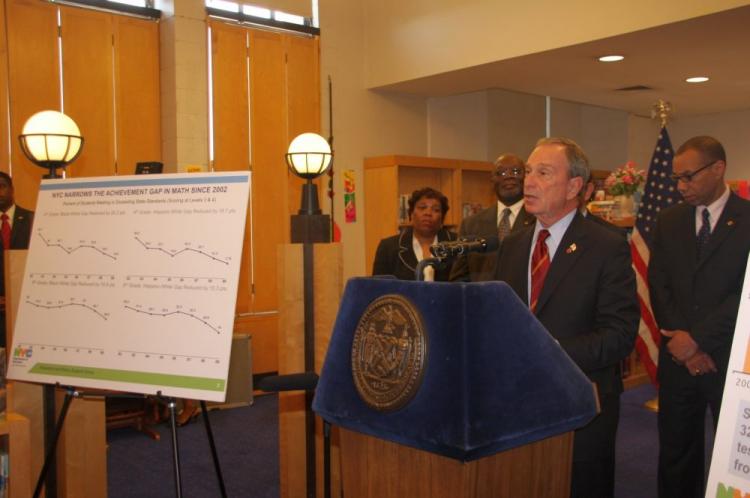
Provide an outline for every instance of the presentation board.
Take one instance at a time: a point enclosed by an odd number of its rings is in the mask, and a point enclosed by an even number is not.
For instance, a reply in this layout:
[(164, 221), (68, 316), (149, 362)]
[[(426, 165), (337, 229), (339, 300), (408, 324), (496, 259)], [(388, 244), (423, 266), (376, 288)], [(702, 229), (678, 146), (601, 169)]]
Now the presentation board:
[(41, 181), (9, 363), (8, 378), (19, 380), (125, 391), (216, 401), (224, 401), (231, 347), (239, 271), (249, 193), (249, 172), (132, 176)]
[(715, 437), (708, 484), (705, 497), (726, 498), (750, 496), (750, 258), (745, 275), (726, 379), (718, 427)]

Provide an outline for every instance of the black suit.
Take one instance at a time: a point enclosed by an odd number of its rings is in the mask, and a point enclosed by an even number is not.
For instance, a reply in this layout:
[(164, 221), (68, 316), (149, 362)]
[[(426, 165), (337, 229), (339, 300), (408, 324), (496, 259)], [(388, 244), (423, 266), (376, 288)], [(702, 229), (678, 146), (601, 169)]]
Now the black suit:
[[(575, 433), (572, 482), (572, 497), (604, 498), (612, 495), (614, 483), (614, 443), (619, 414), (619, 396), (623, 388), (618, 365), (633, 349), (640, 316), (636, 293), (635, 275), (632, 269), (629, 246), (623, 238), (612, 231), (586, 220), (577, 212), (553, 256), (546, 279), (537, 303), (536, 316), (580, 368), (597, 386), (602, 411), (592, 422)], [(507, 236), (499, 249), (496, 278), (507, 282), (524, 302), (528, 304), (529, 261), (534, 230), (533, 226)]]
[[(483, 254), (479, 253), (473, 253), (465, 257), (457, 257), (450, 274), (450, 281), (482, 281), (491, 280), (495, 273), (496, 253)], [(498, 237), (498, 204), (496, 203), (492, 206), (462, 220), (459, 232), (459, 237), (472, 236), (486, 238)], [(528, 214), (522, 206), (511, 228), (511, 233), (522, 229), (534, 223), (535, 217)]]
[[(378, 246), (374, 260), (372, 275), (392, 275), (401, 280), (415, 280), (415, 274), (418, 261), (413, 249), (413, 229), (410, 227), (402, 230), (399, 234), (381, 240)], [(456, 234), (443, 228), (438, 231), (438, 242), (457, 240)], [(448, 281), (450, 266), (435, 269), (435, 281)]]
[[(11, 227), (10, 249), (27, 249), (29, 245), (34, 215), (34, 212), (25, 209), (16, 205)], [(5, 347), (6, 343), (6, 324), (5, 307), (3, 304), (0, 314), (0, 347)], [(4, 248), (0, 241), (0, 291), (2, 296), (5, 297), (4, 260)]]
[(677, 496), (681, 498), (702, 497), (704, 493), (704, 424), (706, 407), (711, 406), (715, 424), (718, 416), (748, 255), (750, 251), (750, 202), (731, 194), (701, 256), (697, 259), (695, 207), (687, 204), (679, 204), (661, 212), (656, 224), (649, 268), (649, 283), (651, 303), (659, 329), (688, 331), (701, 350), (709, 354), (716, 364), (718, 372), (692, 377), (686, 368), (674, 362), (666, 347), (669, 339), (663, 336), (659, 358), (660, 405), (659, 418), (660, 449), (659, 468), (659, 495), (663, 498)]

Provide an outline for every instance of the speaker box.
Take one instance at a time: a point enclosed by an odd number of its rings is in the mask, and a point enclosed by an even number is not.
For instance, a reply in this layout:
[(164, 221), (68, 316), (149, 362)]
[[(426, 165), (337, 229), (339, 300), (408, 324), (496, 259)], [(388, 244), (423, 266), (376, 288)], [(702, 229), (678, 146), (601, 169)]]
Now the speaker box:
[(252, 368), (251, 357), (251, 336), (246, 334), (234, 334), (232, 342), (225, 403), (208, 403), (209, 408), (228, 408), (251, 405), (253, 401)]

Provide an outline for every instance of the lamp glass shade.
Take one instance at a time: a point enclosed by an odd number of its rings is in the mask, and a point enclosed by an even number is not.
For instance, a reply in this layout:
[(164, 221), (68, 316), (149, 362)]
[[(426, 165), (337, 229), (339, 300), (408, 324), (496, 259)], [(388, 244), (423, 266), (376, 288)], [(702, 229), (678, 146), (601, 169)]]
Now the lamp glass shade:
[(23, 128), (22, 133), (28, 151), (35, 160), (39, 162), (53, 161), (63, 163), (69, 162), (75, 158), (81, 148), (82, 142), (80, 131), (75, 122), (68, 116), (60, 112), (48, 110), (39, 112), (31, 116), (26, 122)]
[(299, 176), (303, 178), (314, 178), (322, 174), (329, 167), (332, 155), (330, 146), (326, 140), (320, 135), (313, 133), (304, 133), (294, 138), (289, 146), (287, 156), (287, 162), (290, 168)]

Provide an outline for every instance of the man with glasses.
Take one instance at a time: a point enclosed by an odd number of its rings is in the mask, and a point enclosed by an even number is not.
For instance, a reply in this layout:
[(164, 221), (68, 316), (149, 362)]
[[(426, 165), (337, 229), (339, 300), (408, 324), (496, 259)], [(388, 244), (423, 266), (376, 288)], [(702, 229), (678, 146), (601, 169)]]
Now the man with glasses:
[[(500, 242), (507, 235), (534, 222), (534, 218), (525, 211), (523, 204), (523, 186), (525, 166), (524, 160), (513, 154), (503, 154), (496, 159), (491, 178), (498, 202), (478, 213), (463, 220), (459, 230), (459, 237), (478, 238), (498, 238)], [(456, 259), (452, 269), (450, 279), (454, 281), (478, 281), (491, 280), (494, 276), (496, 254), (474, 254)]]
[(660, 383), (658, 424), (660, 445), (658, 483), (660, 498), (696, 498), (704, 496), (704, 430), (706, 407), (711, 409), (715, 429), (717, 423), (746, 264), (750, 248), (750, 203), (733, 194), (725, 183), (726, 155), (722, 144), (712, 137), (700, 136), (689, 139), (677, 150), (673, 162), (673, 179), (685, 202), (665, 209), (658, 215), (649, 267), (649, 283), (651, 303), (662, 337), (660, 349), (658, 378)]

